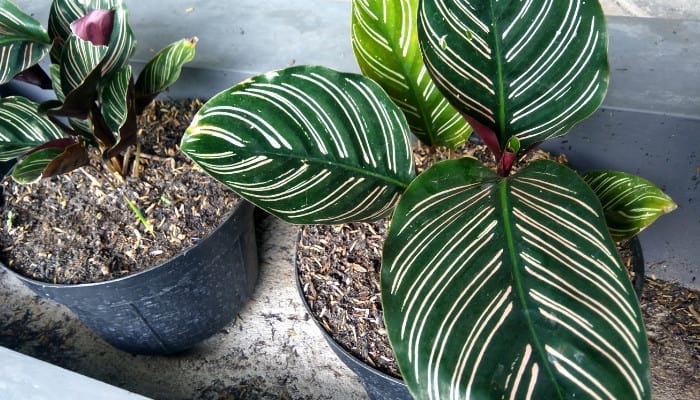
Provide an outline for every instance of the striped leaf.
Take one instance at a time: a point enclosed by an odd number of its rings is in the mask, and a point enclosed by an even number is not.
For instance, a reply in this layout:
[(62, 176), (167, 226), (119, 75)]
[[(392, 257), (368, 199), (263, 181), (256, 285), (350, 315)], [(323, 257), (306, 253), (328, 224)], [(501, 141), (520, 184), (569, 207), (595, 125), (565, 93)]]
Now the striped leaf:
[(0, 98), (0, 161), (7, 161), (12, 160), (24, 154), (28, 151), (49, 141), (63, 137), (63, 132), (45, 116), (37, 112), (39, 105), (23, 97), (14, 97)]
[(42, 145), (39, 149), (32, 152), (22, 159), (18, 161), (12, 172), (12, 178), (20, 184), (30, 184), (36, 182), (41, 179), (69, 172), (86, 165), (89, 163), (89, 157), (87, 151), (83, 146), (72, 139), (58, 139)]
[[(91, 74), (101, 66), (102, 61), (106, 54), (107, 50), (107, 46), (97, 46), (76, 36), (70, 36), (67, 41), (61, 58), (60, 67), (61, 91), (66, 96), (83, 85)], [(97, 87), (95, 82), (92, 98), (96, 96)], [(84, 104), (89, 102), (89, 98), (83, 98)]]
[(42, 173), (48, 164), (52, 162), (54, 159), (62, 154), (63, 150), (58, 148), (47, 148), (35, 152), (20, 160), (12, 171), (12, 178), (17, 182), (21, 184), (30, 184), (36, 182), (42, 178)]
[(512, 136), (519, 138), (522, 150), (548, 138), (564, 135), (574, 124), (592, 114), (602, 102), (608, 85), (607, 36), (604, 15), (598, 2), (594, 0), (539, 0), (517, 1), (423, 0), (419, 12), (419, 38), (427, 67), (436, 84), (454, 106), (483, 126), (472, 126), (481, 137), (494, 136), (501, 150)]
[(385, 215), (393, 208), (401, 193), (414, 177), (414, 167), (407, 123), (402, 113), (376, 83), (361, 75), (341, 73), (322, 67), (298, 66), (254, 77), (213, 97), (199, 111), (182, 139), (181, 149), (207, 172), (230, 187), (249, 201), (287, 221), (294, 223), (340, 223), (349, 221), (372, 220)]
[(381, 286), (387, 330), (405, 381), (416, 398), (512, 398), (552, 399), (577, 398), (624, 399), (650, 398), (648, 353), (641, 313), (626, 270), (620, 261), (606, 227), (603, 212), (593, 192), (575, 172), (552, 161), (536, 161), (510, 178), (500, 178), (473, 159), (441, 162), (418, 177), (405, 192), (396, 209), (384, 249)]
[(14, 76), (36, 64), (48, 53), (51, 47), (51, 41), (46, 31), (40, 23), (17, 7), (11, 0), (0, 0), (0, 85), (10, 81)]
[(425, 68), (420, 51), (416, 28), (418, 0), (401, 0), (390, 2), (383, 0), (352, 0), (352, 41), (354, 53), (363, 73), (378, 82), (387, 92), (394, 102), (400, 106), (406, 117), (412, 132), (423, 142), (430, 146), (444, 146), (455, 148), (462, 144), (470, 135), (471, 129), (465, 120), (456, 111), (436, 88)]
[[(97, 9), (117, 9), (126, 11), (126, 6), (123, 0), (53, 0), (51, 6), (49, 15), (48, 32), (50, 39), (54, 42), (54, 46), (51, 50), (52, 61), (56, 63), (61, 57), (65, 43), (72, 34), (71, 25), (74, 21), (84, 16), (90, 11)], [(124, 24), (114, 22), (115, 30), (123, 30)], [(125, 48), (128, 41), (121, 39), (122, 45), (117, 47)], [(133, 46), (135, 42), (128, 45)]]
[(107, 2), (108, 3), (115, 3), (109, 7), (104, 7), (114, 9), (114, 16), (113, 29), (106, 54), (103, 61), (102, 70), (101, 75), (107, 79), (111, 78), (112, 75), (118, 73), (123, 67), (127, 65), (130, 58), (135, 50), (136, 44), (135, 36), (128, 22), (128, 11), (123, 1)]
[(139, 75), (135, 88), (137, 99), (137, 108), (142, 109), (152, 101), (158, 94), (176, 82), (180, 75), (182, 66), (193, 59), (195, 55), (195, 49), (198, 39), (195, 37), (188, 39), (183, 39), (167, 46), (154, 56), (146, 65)]
[(596, 170), (583, 174), (582, 176), (599, 198), (603, 208), (609, 230), (614, 240), (619, 242), (633, 237), (652, 223), (659, 217), (676, 209), (676, 203), (658, 187), (648, 180), (628, 173), (606, 170)]
[(130, 66), (126, 66), (122, 68), (108, 80), (100, 93), (101, 106), (104, 119), (108, 126), (112, 132), (118, 132), (126, 121), (128, 113), (127, 98), (127, 94), (132, 76), (132, 71)]

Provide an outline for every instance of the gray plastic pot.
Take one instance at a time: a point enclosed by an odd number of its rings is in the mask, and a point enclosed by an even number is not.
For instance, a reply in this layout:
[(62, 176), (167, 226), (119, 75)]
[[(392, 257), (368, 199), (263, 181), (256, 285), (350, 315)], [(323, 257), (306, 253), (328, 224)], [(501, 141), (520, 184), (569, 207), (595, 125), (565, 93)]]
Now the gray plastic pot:
[[(298, 291), (302, 301), (309, 315), (319, 329), (333, 351), (347, 367), (357, 375), (371, 400), (409, 400), (413, 399), (404, 381), (396, 378), (376, 369), (358, 358), (333, 339), (323, 326), (315, 317), (308, 303), (299, 278), (299, 265), (295, 260), (296, 282)], [(630, 249), (633, 255), (633, 262), (632, 269), (635, 274), (633, 285), (638, 298), (641, 297), (644, 283), (645, 267), (642, 249), (638, 237), (630, 239)], [(300, 230), (299, 239), (302, 235)]]
[(218, 332), (231, 321), (253, 292), (258, 276), (258, 264), (253, 215), (254, 208), (249, 202), (241, 201), (228, 219), (212, 233), (197, 244), (162, 264), (126, 277), (105, 282), (71, 285), (50, 284), (25, 277), (0, 264), (9, 273), (14, 275), (39, 296), (53, 300), (68, 307), (88, 326), (107, 342), (122, 350), (139, 354), (167, 355), (183, 351)]

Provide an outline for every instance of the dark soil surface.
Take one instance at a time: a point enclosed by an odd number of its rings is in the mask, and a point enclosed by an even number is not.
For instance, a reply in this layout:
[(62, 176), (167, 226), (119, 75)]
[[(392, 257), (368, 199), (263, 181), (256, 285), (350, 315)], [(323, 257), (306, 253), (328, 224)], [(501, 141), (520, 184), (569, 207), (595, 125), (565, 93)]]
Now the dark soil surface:
[[(195, 244), (219, 225), (230, 212), (238, 200), (235, 194), (203, 172), (178, 150), (180, 139), (195, 112), (202, 106), (201, 101), (184, 101), (175, 102), (154, 102), (139, 119), (141, 145), (139, 151), (133, 148), (129, 159), (138, 161), (138, 177), (128, 177), (122, 182), (100, 165), (85, 167), (67, 174), (24, 186), (15, 183), (8, 176), (1, 183), (0, 212), (0, 261), (21, 274), (44, 282), (64, 284), (95, 282), (118, 278), (162, 263)], [(152, 227), (152, 231), (139, 221), (125, 200), (125, 196), (136, 204)]]
[[(330, 335), (348, 351), (367, 363), (390, 375), (401, 377), (390, 347), (383, 320), (379, 282), (382, 248), (387, 228), (387, 220), (373, 223), (357, 223), (332, 226), (312, 225), (303, 227), (297, 253), (299, 277), (306, 300), (315, 317)], [(700, 294), (673, 283), (647, 278), (641, 304), (648, 333), (655, 398), (671, 399), (700, 398)], [(419, 165), (427, 158), (442, 159), (451, 156), (446, 154), (426, 155), (420, 150), (415, 153)], [(463, 151), (480, 159), (485, 152), (481, 147)], [(621, 249), (623, 260), (629, 267), (631, 263), (628, 249)], [(548, 157), (545, 153), (534, 157)]]

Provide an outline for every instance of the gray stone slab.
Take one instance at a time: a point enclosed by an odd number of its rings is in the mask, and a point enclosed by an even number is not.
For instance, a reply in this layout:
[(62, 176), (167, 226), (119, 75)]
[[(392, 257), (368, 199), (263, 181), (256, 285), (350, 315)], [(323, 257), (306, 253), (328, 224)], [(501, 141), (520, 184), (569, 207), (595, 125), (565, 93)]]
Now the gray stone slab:
[(101, 400), (146, 400), (147, 398), (104, 383), (19, 353), (0, 346), (0, 377), (0, 390), (3, 400), (61, 400), (94, 399), (98, 393)]

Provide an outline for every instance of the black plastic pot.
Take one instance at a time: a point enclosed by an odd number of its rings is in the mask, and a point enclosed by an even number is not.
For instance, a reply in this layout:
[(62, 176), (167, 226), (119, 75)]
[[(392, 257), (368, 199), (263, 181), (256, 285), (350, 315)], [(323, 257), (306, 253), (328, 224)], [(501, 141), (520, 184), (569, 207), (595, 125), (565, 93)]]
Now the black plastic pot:
[[(341, 345), (335, 341), (315, 317), (304, 295), (303, 288), (299, 279), (299, 265), (295, 256), (296, 285), (302, 302), (311, 318), (319, 329), (333, 351), (349, 369), (357, 375), (371, 400), (409, 400), (413, 399), (404, 381), (396, 378), (376, 369), (364, 362), (348, 351)], [(631, 268), (635, 275), (633, 283), (637, 297), (641, 298), (644, 283), (645, 267), (643, 254), (639, 238), (633, 237), (629, 243), (633, 264)], [(297, 242), (300, 243), (301, 230)]]
[(323, 336), (333, 351), (347, 367), (357, 375), (371, 400), (411, 400), (412, 397), (403, 381), (378, 370), (367, 364), (349, 352), (341, 345), (335, 341), (315, 317), (305, 297), (301, 283), (298, 278), (299, 274), (299, 268), (298, 263), (295, 259), (296, 282), (297, 288), (302, 301), (309, 315), (321, 332)]
[(205, 239), (163, 264), (123, 278), (104, 282), (73, 285), (56, 285), (29, 279), (0, 264), (6, 270), (17, 277), (39, 296), (51, 299), (68, 307), (87, 325), (106, 341), (118, 348), (132, 353), (166, 355), (186, 350), (220, 330), (231, 321), (253, 292), (258, 277), (258, 262), (253, 219), (254, 206), (242, 200), (230, 217)]

